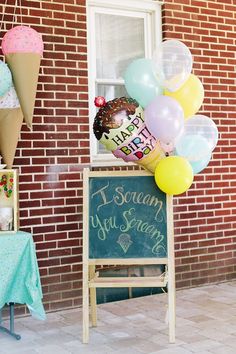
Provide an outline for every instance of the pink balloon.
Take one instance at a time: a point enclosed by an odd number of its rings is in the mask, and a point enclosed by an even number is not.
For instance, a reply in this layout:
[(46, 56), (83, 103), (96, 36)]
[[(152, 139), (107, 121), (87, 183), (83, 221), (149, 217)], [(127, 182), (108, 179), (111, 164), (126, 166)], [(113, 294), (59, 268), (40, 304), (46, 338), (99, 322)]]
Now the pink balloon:
[(42, 56), (43, 50), (43, 43), (41, 34), (35, 30), (27, 26), (16, 26), (9, 30), (4, 36), (2, 40), (2, 50), (4, 55), (12, 53), (36, 53)]
[(163, 143), (168, 144), (174, 141), (182, 131), (184, 127), (184, 113), (182, 108), (180, 104), (174, 99), (170, 97), (159, 95), (145, 108), (144, 112), (145, 122), (152, 135), (163, 142)]

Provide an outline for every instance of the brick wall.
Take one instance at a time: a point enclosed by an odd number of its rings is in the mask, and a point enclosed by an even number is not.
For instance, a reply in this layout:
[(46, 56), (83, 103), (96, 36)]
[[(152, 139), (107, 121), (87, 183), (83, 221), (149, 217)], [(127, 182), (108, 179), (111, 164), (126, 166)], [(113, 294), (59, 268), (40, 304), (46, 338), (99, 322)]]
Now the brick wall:
[[(20, 221), (21, 229), (33, 233), (41, 276), (46, 310), (53, 310), (81, 305), (81, 291), (82, 213), (82, 169), (89, 161), (88, 95), (87, 80), (86, 31), (86, 0), (22, 0), (23, 24), (28, 24), (43, 34), (45, 49), (41, 67), (32, 132), (23, 125), (14, 165), (19, 170), (20, 180)], [(194, 185), (187, 194), (175, 199), (176, 274), (178, 287), (191, 286), (230, 279), (235, 276), (235, 254), (236, 173), (235, 76), (235, 19), (236, 5), (233, 5), (234, 0), (201, 1), (187, 0), (167, 0), (163, 8), (164, 38), (177, 38), (187, 44), (194, 56), (194, 72), (203, 82), (206, 95), (202, 112), (214, 119), (219, 128), (221, 135), (219, 143), (214, 152), (214, 157), (206, 171), (196, 177)], [(0, 37), (12, 26), (14, 0), (8, 0), (8, 4)], [(20, 12), (17, 8), (17, 21), (20, 25)], [(21, 307), (18, 312), (24, 312), (25, 308)]]
[[(32, 132), (28, 130), (25, 124), (23, 126), (15, 160), (14, 167), (19, 168), (20, 184), (20, 229), (33, 233), (40, 270), (45, 302), (47, 311), (80, 305), (81, 301), (82, 205), (82, 176), (81, 172), (84, 165), (89, 162), (88, 92), (87, 81), (86, 28), (86, 0), (80, 0), (30, 0), (21, 0), (23, 17), (23, 24), (32, 26), (43, 35), (45, 49), (41, 66)], [(4, 20), (7, 30), (12, 27), (14, 0), (8, 0)], [(17, 9), (17, 23), (21, 22), (19, 9)], [(1, 39), (5, 32), (2, 25)], [(1, 14), (4, 6), (0, 6)], [(24, 311), (23, 307), (18, 311)]]
[(236, 88), (235, 84), (236, 74), (235, 70), (236, 60), (236, 25), (235, 21), (236, 7), (235, 0), (217, 0), (213, 1), (193, 0), (167, 0), (163, 10), (163, 30), (165, 39), (175, 38), (184, 42), (190, 48), (194, 61), (194, 74), (198, 76), (204, 85), (205, 97), (201, 112), (214, 120), (218, 127), (220, 134), (219, 142), (213, 154), (213, 158), (207, 168), (195, 178), (195, 183), (186, 195), (175, 199), (175, 216), (176, 266), (176, 278), (178, 287), (193, 286), (211, 282), (225, 281), (236, 276), (236, 187)]

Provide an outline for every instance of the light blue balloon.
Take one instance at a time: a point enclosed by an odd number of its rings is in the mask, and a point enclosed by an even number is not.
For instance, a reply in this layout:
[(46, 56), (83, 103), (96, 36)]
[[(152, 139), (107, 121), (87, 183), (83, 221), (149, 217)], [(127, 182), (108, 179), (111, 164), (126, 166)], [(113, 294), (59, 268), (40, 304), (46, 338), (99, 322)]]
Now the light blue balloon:
[(190, 161), (199, 161), (206, 158), (211, 152), (211, 147), (208, 142), (205, 138), (199, 135), (187, 135), (183, 134), (183, 135), (179, 137), (177, 141), (175, 146), (177, 154), (178, 155), (186, 158)]
[(157, 96), (161, 95), (163, 92), (163, 90), (155, 75), (154, 76), (152, 60), (150, 59), (137, 59), (132, 62), (127, 68), (124, 76), (125, 84), (126, 89), (128, 93), (132, 98), (137, 100), (140, 105), (144, 108)]
[(8, 92), (12, 85), (12, 75), (10, 70), (7, 65), (2, 61), (0, 59), (0, 97), (4, 96), (4, 95)]
[(197, 174), (205, 169), (209, 163), (211, 159), (211, 152), (209, 155), (202, 159), (197, 161), (189, 161), (192, 167), (194, 175)]

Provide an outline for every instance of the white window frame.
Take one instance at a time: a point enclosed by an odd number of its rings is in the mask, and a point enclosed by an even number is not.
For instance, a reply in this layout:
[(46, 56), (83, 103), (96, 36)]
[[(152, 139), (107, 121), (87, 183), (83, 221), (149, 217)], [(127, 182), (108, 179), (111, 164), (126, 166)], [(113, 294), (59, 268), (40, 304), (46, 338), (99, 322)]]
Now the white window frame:
[(154, 50), (162, 40), (161, 6), (164, 1), (146, 0), (87, 0), (87, 27), (88, 49), (88, 75), (89, 97), (89, 109), (90, 145), (90, 150), (91, 166), (116, 166), (127, 165), (123, 160), (115, 158), (112, 153), (103, 154), (98, 152), (96, 138), (93, 132), (93, 122), (96, 115), (96, 108), (94, 104), (94, 99), (96, 95), (96, 85), (99, 84), (124, 85), (124, 79), (96, 79), (96, 56), (95, 33), (95, 13), (112, 14), (136, 17), (144, 19), (145, 57), (147, 58), (151, 58)]

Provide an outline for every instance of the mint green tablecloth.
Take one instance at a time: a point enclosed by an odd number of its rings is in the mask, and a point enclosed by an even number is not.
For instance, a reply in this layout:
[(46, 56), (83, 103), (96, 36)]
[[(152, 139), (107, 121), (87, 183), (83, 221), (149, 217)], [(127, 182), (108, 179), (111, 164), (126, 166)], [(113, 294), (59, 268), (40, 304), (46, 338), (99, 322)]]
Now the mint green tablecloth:
[(16, 233), (0, 233), (0, 309), (6, 304), (11, 302), (23, 304), (26, 304), (30, 312), (33, 316), (43, 320), (46, 318), (44, 308), (42, 302), (42, 292), (38, 267), (32, 235), (28, 233), (20, 231)]

